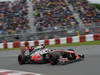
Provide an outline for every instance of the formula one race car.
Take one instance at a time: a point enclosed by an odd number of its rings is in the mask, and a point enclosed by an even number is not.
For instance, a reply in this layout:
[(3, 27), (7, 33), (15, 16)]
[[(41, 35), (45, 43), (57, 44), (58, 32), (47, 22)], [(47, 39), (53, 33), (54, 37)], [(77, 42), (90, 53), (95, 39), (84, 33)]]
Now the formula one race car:
[(21, 51), (21, 53), (18, 57), (18, 61), (20, 65), (26, 64), (29, 63), (27, 64), (36, 63), (50, 63), (51, 65), (55, 65), (60, 63), (61, 64), (69, 63), (77, 61), (84, 59), (84, 55), (82, 55), (76, 54), (75, 50), (72, 49), (64, 50), (48, 49), (43, 47), (38, 47), (40, 46), (37, 47), (30, 51), (31, 50), (25, 50)]

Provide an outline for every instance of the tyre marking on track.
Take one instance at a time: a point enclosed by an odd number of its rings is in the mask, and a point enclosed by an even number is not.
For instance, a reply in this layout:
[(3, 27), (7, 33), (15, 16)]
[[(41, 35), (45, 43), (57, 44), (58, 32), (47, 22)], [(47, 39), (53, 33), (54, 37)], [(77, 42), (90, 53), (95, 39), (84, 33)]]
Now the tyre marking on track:
[(27, 72), (21, 71), (12, 70), (0, 69), (0, 75), (44, 75), (42, 74), (35, 73), (31, 72)]

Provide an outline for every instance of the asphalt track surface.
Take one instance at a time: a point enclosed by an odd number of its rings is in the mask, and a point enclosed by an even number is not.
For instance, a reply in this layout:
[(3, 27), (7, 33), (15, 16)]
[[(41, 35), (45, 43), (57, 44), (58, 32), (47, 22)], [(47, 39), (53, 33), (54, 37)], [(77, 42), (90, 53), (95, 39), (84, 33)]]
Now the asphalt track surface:
[[(100, 75), (100, 45), (97, 45), (93, 46), (85, 46), (75, 47), (71, 47), (69, 48), (77, 49), (77, 52), (81, 53), (85, 53), (85, 59), (82, 61), (78, 62), (65, 65), (57, 65), (53, 66), (49, 64), (30, 64), (22, 65), (22, 66), (18, 64), (17, 59), (17, 57), (20, 52), (18, 51), (0, 51), (0, 69), (4, 69), (17, 70), (23, 71), (32, 72), (38, 73), (46, 75)], [(57, 49), (66, 49), (66, 47), (60, 47)]]

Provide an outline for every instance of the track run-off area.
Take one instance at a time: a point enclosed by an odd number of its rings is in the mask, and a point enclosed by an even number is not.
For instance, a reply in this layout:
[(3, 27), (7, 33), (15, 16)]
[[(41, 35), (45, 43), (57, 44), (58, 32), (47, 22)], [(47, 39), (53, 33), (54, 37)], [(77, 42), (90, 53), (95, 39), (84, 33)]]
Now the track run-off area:
[(17, 59), (17, 57), (20, 52), (21, 51), (0, 51), (0, 69), (3, 69), (14, 70), (28, 72), (37, 73), (45, 75), (100, 75), (100, 45), (88, 45), (86, 46), (69, 47), (58, 47), (52, 48), (50, 49), (55, 49), (66, 50), (70, 48), (71, 48), (75, 49), (78, 53), (85, 54), (85, 59), (82, 61), (80, 61), (78, 62), (65, 65), (57, 65), (53, 66), (49, 64), (31, 64), (19, 65)]

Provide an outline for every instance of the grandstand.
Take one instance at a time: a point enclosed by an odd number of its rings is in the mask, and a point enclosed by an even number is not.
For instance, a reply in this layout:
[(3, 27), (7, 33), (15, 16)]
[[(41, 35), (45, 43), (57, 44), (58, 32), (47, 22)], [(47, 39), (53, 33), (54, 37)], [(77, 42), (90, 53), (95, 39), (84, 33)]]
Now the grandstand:
[(21, 41), (30, 40), (47, 39), (56, 38), (70, 36), (74, 36), (79, 35), (96, 33), (100, 33), (100, 11), (98, 10), (94, 7), (89, 4), (87, 0), (32, 0), (34, 1), (28, 0), (15, 0), (14, 2), (8, 1), (1, 1), (0, 4), (0, 39), (2, 43), (2, 40), (6, 40), (10, 41), (19, 40)]

